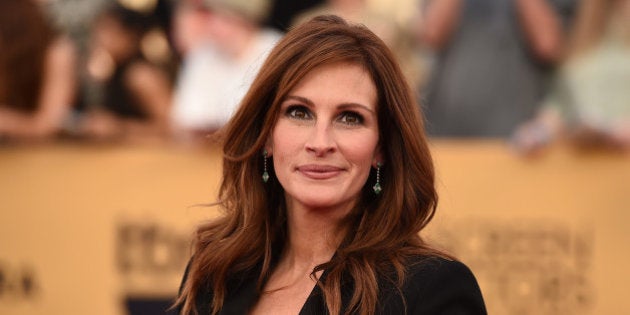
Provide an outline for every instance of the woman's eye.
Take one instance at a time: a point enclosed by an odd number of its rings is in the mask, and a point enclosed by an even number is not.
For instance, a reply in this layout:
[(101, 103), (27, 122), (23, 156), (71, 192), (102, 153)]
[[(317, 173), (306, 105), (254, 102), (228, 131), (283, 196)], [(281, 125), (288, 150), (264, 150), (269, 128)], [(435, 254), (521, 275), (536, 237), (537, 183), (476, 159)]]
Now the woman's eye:
[(311, 119), (311, 115), (309, 111), (305, 107), (301, 106), (292, 106), (287, 109), (287, 115), (292, 118), (303, 120)]
[(357, 113), (351, 112), (345, 112), (340, 115), (339, 121), (342, 123), (350, 125), (359, 125), (363, 123), (363, 117)]

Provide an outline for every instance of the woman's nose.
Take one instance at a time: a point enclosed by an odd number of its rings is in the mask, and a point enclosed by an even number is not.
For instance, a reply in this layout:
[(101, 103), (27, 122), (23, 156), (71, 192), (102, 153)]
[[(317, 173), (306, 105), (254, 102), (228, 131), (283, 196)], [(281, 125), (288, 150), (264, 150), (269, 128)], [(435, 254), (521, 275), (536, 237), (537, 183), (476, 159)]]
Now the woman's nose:
[(312, 152), (317, 156), (323, 156), (330, 153), (334, 152), (336, 149), (336, 143), (333, 136), (331, 126), (326, 124), (321, 123), (317, 123), (313, 128), (306, 142), (305, 147), (308, 152)]

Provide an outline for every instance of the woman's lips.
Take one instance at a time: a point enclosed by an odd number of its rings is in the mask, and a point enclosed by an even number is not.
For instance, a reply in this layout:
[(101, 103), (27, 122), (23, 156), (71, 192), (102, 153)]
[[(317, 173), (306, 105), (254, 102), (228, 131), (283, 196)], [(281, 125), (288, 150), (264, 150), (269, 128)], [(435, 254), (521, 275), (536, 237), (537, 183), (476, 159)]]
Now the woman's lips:
[(327, 165), (320, 165), (311, 164), (307, 165), (304, 165), (297, 167), (297, 171), (309, 178), (314, 179), (328, 179), (336, 176), (343, 171), (343, 168)]

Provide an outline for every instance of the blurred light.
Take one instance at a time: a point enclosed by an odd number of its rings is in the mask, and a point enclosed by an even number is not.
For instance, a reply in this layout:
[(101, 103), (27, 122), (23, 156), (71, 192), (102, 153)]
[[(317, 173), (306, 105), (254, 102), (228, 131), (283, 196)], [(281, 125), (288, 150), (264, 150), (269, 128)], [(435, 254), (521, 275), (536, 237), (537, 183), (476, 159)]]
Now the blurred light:
[(140, 48), (144, 56), (150, 61), (159, 64), (163, 64), (167, 63), (171, 56), (170, 51), (169, 44), (165, 34), (161, 29), (155, 28), (148, 32), (141, 40), (140, 44)]
[(155, 8), (157, 4), (157, 0), (118, 0), (118, 3), (124, 7), (130, 10), (136, 11), (142, 13), (147, 13), (152, 12)]
[(111, 77), (114, 72), (115, 68), (115, 62), (110, 54), (104, 49), (99, 48), (94, 51), (92, 55), (87, 64), (87, 70), (89, 75), (96, 80), (101, 82), (106, 80)]

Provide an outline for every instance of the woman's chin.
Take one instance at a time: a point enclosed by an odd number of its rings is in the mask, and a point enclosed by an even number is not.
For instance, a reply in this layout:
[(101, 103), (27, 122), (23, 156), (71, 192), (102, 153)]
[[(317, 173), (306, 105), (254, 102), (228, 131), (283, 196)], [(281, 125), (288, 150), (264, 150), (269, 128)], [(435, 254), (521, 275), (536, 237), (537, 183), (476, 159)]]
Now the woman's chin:
[(294, 201), (294, 205), (306, 209), (313, 211), (324, 212), (336, 211), (343, 212), (348, 212), (352, 205), (353, 205), (356, 198), (343, 198), (338, 194), (325, 194), (316, 192), (312, 192), (307, 195), (301, 196), (295, 196), (298, 198), (292, 198)]

